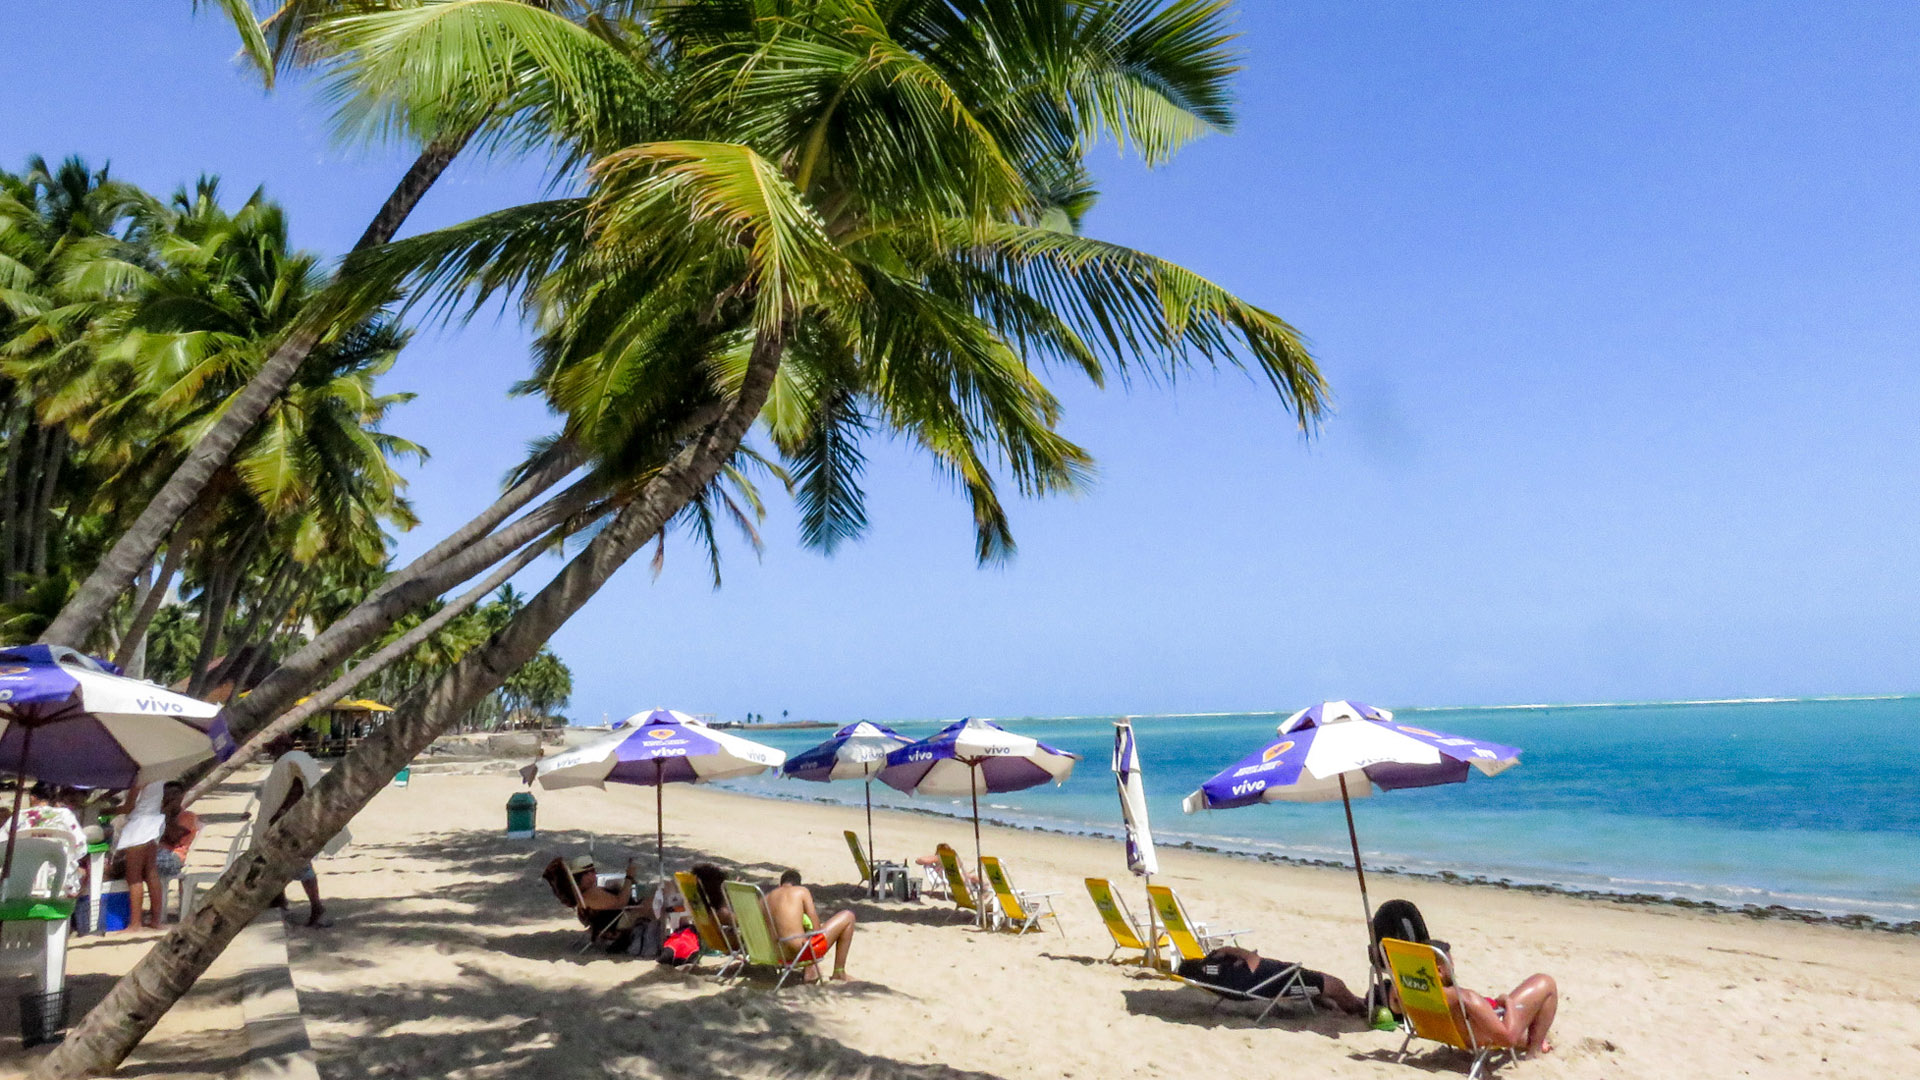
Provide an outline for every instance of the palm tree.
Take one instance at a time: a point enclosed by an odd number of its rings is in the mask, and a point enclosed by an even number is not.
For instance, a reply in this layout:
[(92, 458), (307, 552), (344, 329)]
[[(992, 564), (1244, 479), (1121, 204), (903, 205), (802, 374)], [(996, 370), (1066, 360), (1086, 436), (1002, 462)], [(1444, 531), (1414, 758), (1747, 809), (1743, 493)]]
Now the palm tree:
[[(1323, 385), (1287, 324), (1179, 267), (1068, 231), (1089, 196), (1079, 158), (1097, 136), (1116, 137), (1155, 159), (1228, 117), (1222, 4), (1006, 3), (1001, 0), (826, 0), (804, 7), (768, 0), (666, 8), (655, 22), (615, 28), (625, 55), (676, 57), (682, 138), (615, 145), (612, 119), (561, 117), (547, 128), (568, 132), (592, 173), (588, 195), (496, 215), (348, 261), (359, 286), (386, 290), (394, 272), (466, 291), (520, 288), (545, 332), (539, 382), (598, 456), (642, 464), (645, 480), (575, 557), (495, 635), (401, 704), (378, 735), (357, 747), (219, 882), (198, 911), (134, 968), (41, 1067), (41, 1076), (77, 1076), (114, 1066), (285, 881), (411, 759), (522, 666), (637, 551), (708, 488), (770, 405), (787, 411), (774, 428), (814, 489), (814, 540), (856, 532), (846, 445), (868, 424), (899, 432), (925, 449), (969, 494), (981, 558), (1001, 558), (1012, 548), (995, 472), (1038, 494), (1076, 483), (1087, 457), (1055, 431), (1059, 407), (1031, 365), (1064, 366), (1091, 378), (1135, 368), (1171, 375), (1197, 362), (1246, 362), (1263, 373), (1303, 424), (1321, 409)], [(431, 78), (475, 39), (445, 34), (456, 9), (506, 11), (505, 1), (467, 0), (340, 20), (331, 37), (374, 113), (398, 80), (417, 106), (445, 98)], [(533, 58), (550, 86), (580, 75), (557, 50)], [(526, 26), (544, 17), (515, 7)]]
[[(330, 331), (330, 312), (316, 306), (308, 318), (290, 327), (219, 420), (209, 427), (98, 562), (41, 635), (42, 641), (79, 645), (91, 637), (122, 594), (148, 566), (238, 447)], [(451, 66), (434, 73), (445, 89), (434, 108), (411, 112), (401, 126), (423, 149), (369, 223), (353, 250), (369, 250), (390, 241), (421, 199), (472, 139), (510, 144), (555, 104), (545, 96), (527, 97), (520, 85), (525, 51), (491, 49), (492, 41), (469, 38), (466, 54), (447, 57)], [(246, 51), (271, 87), (276, 69), (327, 60), (326, 48), (312, 43), (313, 31), (346, 13), (410, 4), (366, 0), (293, 0), (279, 5), (264, 28), (246, 0), (220, 0), (218, 5), (235, 23)], [(588, 35), (580, 26), (553, 17), (531, 23), (528, 16), (548, 13), (516, 1), (487, 16), (505, 27), (532, 25), (535, 34), (577, 48)], [(428, 554), (438, 559), (497, 525), (543, 489), (517, 484), (496, 505)], [(561, 94), (578, 115), (593, 115), (597, 83), (592, 77), (543, 83), (543, 94)], [(578, 14), (629, 4), (555, 3)], [(352, 118), (378, 128), (389, 117)]]

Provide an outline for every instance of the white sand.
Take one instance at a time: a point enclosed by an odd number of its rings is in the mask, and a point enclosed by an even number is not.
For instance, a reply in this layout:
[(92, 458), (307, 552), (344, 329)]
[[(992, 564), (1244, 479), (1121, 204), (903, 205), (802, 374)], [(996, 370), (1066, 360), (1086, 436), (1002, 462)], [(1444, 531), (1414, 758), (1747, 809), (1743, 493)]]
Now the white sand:
[[(510, 777), (416, 775), (411, 788), (389, 790), (354, 824), (355, 846), (319, 864), (338, 926), (294, 935), (295, 976), (326, 1077), (874, 1077), (1378, 1076), (1463, 1075), (1463, 1056), (1425, 1044), (1407, 1065), (1394, 1062), (1400, 1035), (1363, 1030), (1349, 1018), (1280, 1016), (1254, 1028), (1243, 1005), (1217, 1010), (1205, 994), (1101, 961), (1110, 946), (1081, 885), (1085, 875), (1107, 876), (1137, 897), (1115, 842), (988, 828), (985, 842), (1026, 890), (1056, 890), (1068, 937), (987, 935), (949, 918), (942, 905), (855, 904), (862, 920), (851, 963), (858, 986), (768, 992), (764, 984), (728, 987), (629, 958), (577, 952), (579, 928), (535, 877), (545, 854), (582, 852), (591, 826), (603, 867), (652, 853), (653, 792), (630, 788), (542, 793), (538, 841), (505, 839), (503, 802), (519, 785)], [(1375, 902), (1398, 894), (1419, 903), (1436, 935), (1452, 940), (1464, 983), (1494, 995), (1536, 970), (1554, 974), (1563, 991), (1555, 1055), (1502, 1070), (1531, 1078), (1920, 1076), (1920, 939), (1381, 877), (1373, 886)], [(1177, 888), (1197, 917), (1257, 929), (1247, 944), (1362, 983), (1364, 930), (1352, 875), (1176, 851), (1163, 853), (1163, 881)], [(789, 864), (803, 871), (827, 910), (856, 897), (841, 829), (859, 826), (859, 812), (678, 786), (666, 791), (670, 868), (707, 856), (765, 884)], [(923, 855), (943, 840), (970, 851), (967, 823), (886, 813), (875, 821), (882, 857)]]

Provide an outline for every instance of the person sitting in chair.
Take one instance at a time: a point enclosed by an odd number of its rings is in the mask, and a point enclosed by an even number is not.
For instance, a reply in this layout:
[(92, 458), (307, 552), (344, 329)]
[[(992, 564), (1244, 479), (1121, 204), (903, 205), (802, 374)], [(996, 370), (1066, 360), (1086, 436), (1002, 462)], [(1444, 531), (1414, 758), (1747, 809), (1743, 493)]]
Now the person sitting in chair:
[(1507, 994), (1494, 998), (1457, 986), (1447, 942), (1437, 941), (1430, 942), (1439, 955), (1439, 970), (1450, 1002), (1465, 1018), (1478, 1045), (1506, 1047), (1533, 1055), (1545, 1055), (1553, 1049), (1547, 1033), (1557, 1013), (1557, 985), (1551, 976), (1539, 973), (1529, 976)]
[[(852, 910), (842, 910), (821, 924), (810, 890), (801, 884), (801, 876), (797, 870), (789, 869), (781, 875), (780, 886), (767, 895), (766, 902), (786, 958), (817, 961), (824, 958), (830, 947), (834, 952), (833, 979), (848, 982), (847, 959), (857, 918)], [(805, 977), (809, 982), (818, 979), (817, 965), (809, 967)]]
[(600, 881), (592, 855), (581, 855), (565, 860), (556, 857), (542, 874), (562, 902), (574, 907), (582, 923), (597, 937), (614, 927), (630, 909), (628, 897), (632, 885), (625, 876), (604, 885)]
[[(1320, 1004), (1331, 1005), (1350, 1015), (1365, 1015), (1366, 1001), (1353, 993), (1338, 977), (1302, 966), (1300, 970), (1301, 983)], [(1233, 946), (1221, 946), (1208, 955), (1209, 960), (1219, 957), (1238, 959), (1247, 969), (1255, 983), (1281, 973), (1294, 963), (1261, 958), (1256, 951)]]

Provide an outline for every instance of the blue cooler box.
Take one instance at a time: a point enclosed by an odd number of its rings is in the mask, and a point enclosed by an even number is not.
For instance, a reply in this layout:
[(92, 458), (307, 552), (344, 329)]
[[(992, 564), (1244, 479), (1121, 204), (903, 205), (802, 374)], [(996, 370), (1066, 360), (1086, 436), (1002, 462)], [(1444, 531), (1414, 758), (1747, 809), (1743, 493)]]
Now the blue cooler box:
[[(100, 928), (103, 933), (127, 929), (130, 922), (129, 909), (129, 897), (123, 886), (119, 890), (102, 892), (102, 914)], [(84, 894), (78, 899), (73, 916), (73, 929), (79, 933), (85, 933), (90, 925), (90, 898)]]

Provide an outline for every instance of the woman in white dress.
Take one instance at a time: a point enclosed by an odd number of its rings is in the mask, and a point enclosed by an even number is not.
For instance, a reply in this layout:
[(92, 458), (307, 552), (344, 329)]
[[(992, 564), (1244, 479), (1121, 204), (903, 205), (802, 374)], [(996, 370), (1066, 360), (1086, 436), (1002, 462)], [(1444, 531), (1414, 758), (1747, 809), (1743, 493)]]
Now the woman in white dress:
[[(121, 826), (114, 849), (124, 855), (129, 904), (128, 931), (161, 927), (164, 898), (157, 857), (158, 843), (167, 823), (163, 804), (164, 784), (156, 781), (131, 790), (122, 809), (127, 816)], [(140, 916), (144, 892), (149, 913), (143, 921)]]

